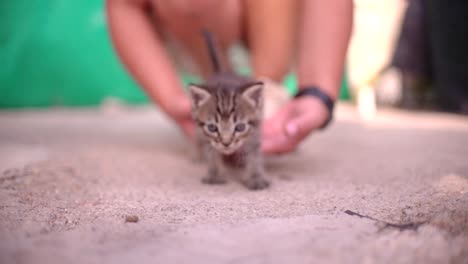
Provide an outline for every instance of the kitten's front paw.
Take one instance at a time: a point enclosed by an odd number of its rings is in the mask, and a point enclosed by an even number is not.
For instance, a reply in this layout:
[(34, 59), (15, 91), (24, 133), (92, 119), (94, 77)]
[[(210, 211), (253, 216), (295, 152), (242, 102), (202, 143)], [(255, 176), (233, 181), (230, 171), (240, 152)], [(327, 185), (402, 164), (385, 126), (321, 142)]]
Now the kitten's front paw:
[(194, 164), (201, 164), (205, 163), (206, 160), (203, 155), (196, 154), (192, 154), (194, 155), (191, 155), (191, 162)]
[(208, 176), (203, 178), (202, 179), (202, 183), (207, 184), (212, 184), (210, 185), (219, 184), (225, 184), (227, 180), (221, 177), (216, 177)]
[(271, 184), (269, 180), (264, 177), (253, 177), (248, 179), (243, 182), (246, 187), (251, 190), (260, 190), (268, 188), (270, 185)]
[(190, 154), (190, 161), (194, 164), (201, 164), (206, 162), (207, 160), (203, 152), (199, 149), (193, 149)]

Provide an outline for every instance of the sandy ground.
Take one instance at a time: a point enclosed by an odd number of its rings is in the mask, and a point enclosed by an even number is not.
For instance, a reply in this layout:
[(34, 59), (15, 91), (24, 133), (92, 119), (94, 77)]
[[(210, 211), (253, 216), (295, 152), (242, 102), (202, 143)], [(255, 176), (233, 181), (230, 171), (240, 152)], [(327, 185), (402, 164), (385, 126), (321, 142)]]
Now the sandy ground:
[[(274, 180), (270, 190), (253, 192), (232, 181), (222, 186), (206, 186), (199, 182), (205, 171), (203, 165), (192, 163), (188, 155), (187, 144), (170, 122), (154, 109), (132, 109), (123, 111), (61, 110), (12, 113), (3, 111), (0, 115), (0, 250), (0, 263), (468, 263), (468, 119), (449, 115), (383, 111), (373, 123), (359, 123), (352, 108), (340, 104), (337, 121), (326, 133), (315, 133), (295, 154), (268, 159), (268, 171)], [(345, 209), (392, 223), (426, 223), (414, 230), (400, 230), (393, 228), (382, 228), (382, 223), (346, 214)], [(139, 222), (125, 223), (125, 215), (137, 215)]]

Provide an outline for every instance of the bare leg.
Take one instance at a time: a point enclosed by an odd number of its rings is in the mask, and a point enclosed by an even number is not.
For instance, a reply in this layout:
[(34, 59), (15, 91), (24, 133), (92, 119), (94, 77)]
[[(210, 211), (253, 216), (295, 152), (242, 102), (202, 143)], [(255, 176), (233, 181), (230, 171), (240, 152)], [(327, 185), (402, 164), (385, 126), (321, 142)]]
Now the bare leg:
[(246, 26), (248, 45), (252, 55), (252, 65), (254, 72), (257, 77), (267, 77), (277, 82), (281, 82), (289, 70), (293, 61), (296, 42), (296, 35), (298, 19), (298, 14), (297, 9), (299, 0), (244, 0), (246, 21)]
[(193, 59), (199, 67), (202, 75), (206, 77), (211, 74), (212, 70), (206, 46), (200, 34), (200, 29), (204, 27), (213, 32), (216, 36), (222, 49), (223, 57), (221, 59), (227, 62), (227, 49), (233, 44), (240, 39), (242, 18), (241, 13), (241, 5), (240, 1), (230, 1), (208, 0), (201, 1), (183, 0), (155, 1), (154, 9), (157, 19), (157, 23), (190, 53)]
[(200, 68), (202, 75), (206, 77), (211, 73), (211, 65), (206, 52), (206, 46), (199, 32), (200, 28), (205, 27), (212, 31), (217, 37), (223, 50), (223, 61), (228, 62), (226, 52), (230, 46), (243, 38), (250, 51), (253, 71), (255, 76), (268, 77), (275, 81), (281, 81), (290, 69), (294, 56), (298, 18), (298, 1), (282, 0), (256, 0), (230, 1), (208, 0), (200, 1), (182, 0), (174, 1), (156, 1), (155, 10), (159, 25), (172, 35), (191, 55)]

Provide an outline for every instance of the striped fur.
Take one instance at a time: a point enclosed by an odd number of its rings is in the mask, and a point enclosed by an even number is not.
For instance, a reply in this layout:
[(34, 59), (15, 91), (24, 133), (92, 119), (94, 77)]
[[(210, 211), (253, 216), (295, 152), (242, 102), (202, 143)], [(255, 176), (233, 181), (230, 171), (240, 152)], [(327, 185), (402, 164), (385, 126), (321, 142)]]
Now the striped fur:
[[(224, 71), (214, 73), (203, 85), (190, 84), (189, 89), (193, 105), (193, 117), (198, 126), (197, 133), (197, 139), (201, 154), (208, 163), (208, 174), (202, 182), (212, 184), (225, 182), (227, 174), (236, 174), (246, 187), (253, 190), (263, 189), (270, 185), (269, 180), (265, 177), (262, 156), (260, 149), (260, 133), (263, 111), (262, 83), (233, 73)], [(210, 55), (215, 69), (225, 69), (222, 65), (218, 65), (219, 61), (216, 57), (217, 52), (211, 51)], [(208, 49), (214, 49), (212, 36), (208, 38), (205, 31), (205, 40), (209, 40)]]

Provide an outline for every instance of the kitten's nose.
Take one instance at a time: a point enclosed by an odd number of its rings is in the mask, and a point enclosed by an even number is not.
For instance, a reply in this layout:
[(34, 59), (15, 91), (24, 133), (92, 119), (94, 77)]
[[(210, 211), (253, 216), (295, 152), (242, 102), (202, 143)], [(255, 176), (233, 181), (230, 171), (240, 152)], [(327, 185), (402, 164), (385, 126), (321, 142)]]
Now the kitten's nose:
[(223, 146), (227, 147), (228, 146), (232, 143), (232, 138), (233, 140), (232, 136), (228, 135), (222, 135), (221, 138), (221, 140), (220, 140)]

